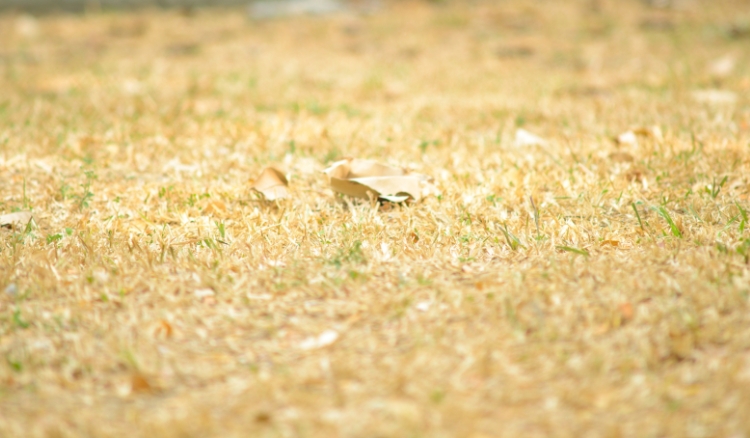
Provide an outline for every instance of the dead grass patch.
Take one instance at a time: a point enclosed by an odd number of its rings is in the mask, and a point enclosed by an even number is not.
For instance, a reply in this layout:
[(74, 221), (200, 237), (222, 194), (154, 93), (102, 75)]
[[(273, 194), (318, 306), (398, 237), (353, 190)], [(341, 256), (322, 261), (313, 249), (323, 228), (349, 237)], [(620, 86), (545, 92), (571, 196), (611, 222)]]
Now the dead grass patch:
[[(298, 17), (251, 24), (240, 11), (198, 11), (193, 15), (156, 11), (39, 18), (0, 16), (0, 214), (31, 210), (34, 220), (0, 227), (0, 436), (570, 436), (583, 434), (637, 436), (745, 436), (750, 412), (748, 178), (750, 54), (739, 32), (747, 12), (732, 1), (658, 12), (635, 3), (583, 2), (457, 4), (397, 3), (371, 16)], [(434, 190), (416, 202), (398, 205), (346, 198), (332, 191), (322, 169), (347, 156), (374, 160), (434, 178)], [(289, 197), (269, 203), (252, 191), (252, 180), (274, 164), (286, 170)], [(543, 141), (516, 141), (521, 128)]]

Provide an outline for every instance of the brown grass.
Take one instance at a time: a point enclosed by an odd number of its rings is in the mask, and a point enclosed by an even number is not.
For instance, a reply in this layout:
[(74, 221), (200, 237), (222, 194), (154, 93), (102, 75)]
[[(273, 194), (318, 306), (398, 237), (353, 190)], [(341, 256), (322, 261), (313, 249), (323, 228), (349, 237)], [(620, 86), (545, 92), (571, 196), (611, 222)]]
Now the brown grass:
[[(510, 1), (436, 5), (399, 2), (371, 16), (300, 17), (253, 24), (239, 11), (199, 11), (193, 16), (157, 11), (31, 18), (12, 15), (0, 16), (0, 213), (32, 209), (35, 221), (0, 233), (0, 437), (83, 436), (327, 436), (357, 437), (630, 436), (748, 436), (750, 432), (750, 238), (747, 225), (750, 161), (750, 16), (743, 2), (695, 2), (676, 10), (649, 9), (636, 2), (599, 1), (533, 2)], [(343, 156), (371, 158), (433, 176), (439, 193), (407, 206), (381, 206), (334, 196), (320, 170)], [(292, 198), (269, 205), (250, 192), (250, 180), (271, 163), (288, 170)], [(513, 139), (519, 126), (548, 140), (545, 146), (517, 146)], [(617, 144), (612, 137), (641, 128), (636, 144)], [(726, 55), (735, 68), (711, 65)]]

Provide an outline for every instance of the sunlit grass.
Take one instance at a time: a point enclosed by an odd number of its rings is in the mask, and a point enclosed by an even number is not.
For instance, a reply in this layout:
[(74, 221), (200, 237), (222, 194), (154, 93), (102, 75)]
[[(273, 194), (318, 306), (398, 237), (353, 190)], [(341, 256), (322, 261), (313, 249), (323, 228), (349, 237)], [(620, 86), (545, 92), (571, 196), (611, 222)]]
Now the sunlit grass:
[[(34, 219), (26, 225), (0, 228), (0, 436), (566, 436), (583, 434), (637, 436), (740, 436), (749, 433), (750, 243), (747, 227), (750, 132), (750, 53), (742, 26), (750, 17), (737, 1), (665, 11), (624, 2), (474, 2), (396, 3), (375, 14), (249, 21), (242, 10), (144, 11), (42, 17), (0, 15), (0, 214), (31, 210)], [(434, 177), (434, 192), (417, 202), (398, 206), (353, 200), (334, 194), (321, 170), (345, 156), (372, 159)], [(269, 164), (287, 171), (291, 198), (269, 203), (250, 190), (252, 179)], [(545, 139), (536, 146), (516, 143), (519, 127)], [(728, 55), (730, 69), (716, 62)]]

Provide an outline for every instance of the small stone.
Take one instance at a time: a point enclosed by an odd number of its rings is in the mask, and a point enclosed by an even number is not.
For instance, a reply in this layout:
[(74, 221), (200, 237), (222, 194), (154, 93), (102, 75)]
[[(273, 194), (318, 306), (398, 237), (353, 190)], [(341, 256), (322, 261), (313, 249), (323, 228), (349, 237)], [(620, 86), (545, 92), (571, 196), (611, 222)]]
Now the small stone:
[(14, 283), (10, 283), (5, 289), (5, 293), (11, 296), (17, 296), (18, 292), (18, 288), (16, 284)]

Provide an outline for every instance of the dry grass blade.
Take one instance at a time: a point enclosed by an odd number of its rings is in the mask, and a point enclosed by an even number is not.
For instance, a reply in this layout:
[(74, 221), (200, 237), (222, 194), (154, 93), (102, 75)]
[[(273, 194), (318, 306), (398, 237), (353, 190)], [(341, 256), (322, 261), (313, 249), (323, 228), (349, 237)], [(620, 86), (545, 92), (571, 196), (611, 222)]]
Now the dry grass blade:
[(557, 249), (564, 251), (569, 252), (580, 255), (586, 256), (586, 257), (590, 256), (590, 254), (587, 250), (574, 247), (561, 245), (562, 246), (557, 246)]
[(263, 169), (261, 173), (251, 186), (251, 189), (261, 194), (267, 201), (272, 201), (289, 198), (288, 182), (286, 177), (283, 172), (273, 167), (267, 167)]
[[(750, 82), (747, 44), (721, 32), (748, 12), (739, 0), (681, 1), (679, 10), (643, 7), (656, 1), (386, 1), (372, 14), (358, 14), (370, 0), (343, 1), (347, 14), (286, 17), (248, 24), (245, 9), (201, 9), (191, 16), (160, 9), (62, 15), (0, 14), (0, 208), (0, 236), (0, 438), (93, 437), (450, 437), (603, 436), (748, 437), (750, 404)], [(669, 18), (670, 29), (639, 28), (638, 23), (652, 15)], [(705, 67), (723, 53), (734, 57), (735, 66)], [(418, 200), (409, 207), (367, 199)]]

